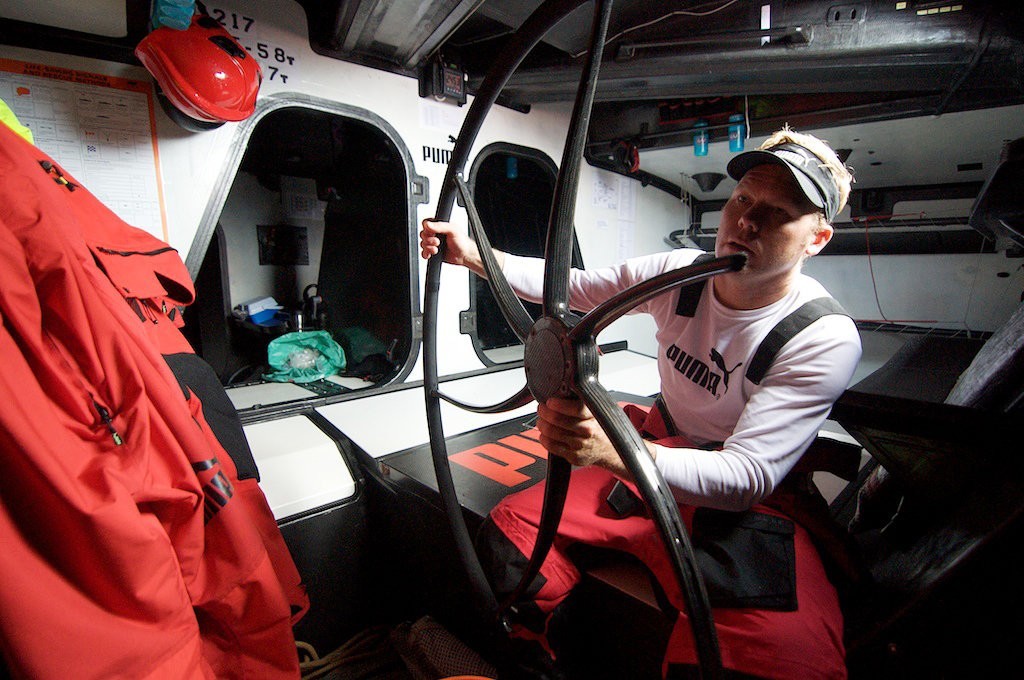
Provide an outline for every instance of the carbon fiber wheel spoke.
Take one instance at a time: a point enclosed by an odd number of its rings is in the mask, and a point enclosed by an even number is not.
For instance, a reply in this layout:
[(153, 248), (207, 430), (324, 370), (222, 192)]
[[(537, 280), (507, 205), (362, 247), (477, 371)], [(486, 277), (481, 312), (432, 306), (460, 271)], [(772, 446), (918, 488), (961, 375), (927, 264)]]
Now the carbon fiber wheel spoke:
[(521, 342), (525, 342), (534, 320), (527, 311), (508, 283), (495, 258), (488, 238), (483, 227), (470, 192), (461, 175), (457, 174), (455, 179), (457, 188), (464, 201), (470, 226), (482, 258), (490, 289), (506, 321)]
[[(443, 241), (438, 253), (428, 261), (424, 288), (423, 333), (424, 398), (433, 465), (442, 503), (460, 559), (470, 584), (476, 608), (485, 621), (497, 621), (499, 614), (498, 603), (476, 554), (460, 505), (449, 465), (441, 412), (437, 358), (437, 317), (441, 272), (445, 246)], [(588, 0), (548, 0), (532, 13), (502, 50), (477, 91), (458, 136), (440, 193), (435, 219), (448, 220), (455, 202), (456, 187), (455, 176), (462, 173), (484, 119), (513, 72), (532, 49), (555, 24)]]
[(631, 475), (653, 518), (667, 550), (683, 593), (684, 606), (691, 625), (703, 678), (719, 678), (722, 672), (718, 641), (706, 592), (696, 566), (696, 559), (677, 505), (666, 483), (639, 435), (624, 413), (597, 380), (581, 380), (578, 386), (580, 396), (603, 428)]
[(524, 406), (534, 400), (528, 387), (524, 386), (515, 394), (503, 401), (491, 406), (482, 406), (465, 403), (438, 391), (435, 395), (448, 403), (467, 411), (483, 414), (490, 414), (506, 412)]
[[(460, 132), (438, 200), (437, 220), (449, 219), (456, 191), (461, 192), (492, 290), (506, 320), (525, 345), (524, 363), (529, 393), (540, 402), (552, 397), (580, 396), (594, 414), (633, 477), (653, 517), (673, 564), (694, 634), (702, 678), (720, 678), (721, 662), (711, 611), (678, 507), (638, 433), (598, 381), (597, 334), (613, 321), (642, 302), (677, 287), (743, 267), (743, 258), (725, 258), (671, 272), (617, 294), (580, 320), (569, 311), (569, 278), (573, 241), (574, 212), (581, 165), (612, 0), (596, 0), (591, 36), (557, 180), (546, 242), (542, 317), (534, 322), (509, 287), (492, 256), (490, 245), (461, 174), (485, 115), (516, 67), (554, 24), (586, 0), (546, 0), (509, 41), (480, 87)], [(452, 480), (441, 419), (440, 399), (477, 413), (495, 413), (521, 406), (530, 401), (526, 389), (493, 406), (471, 406), (441, 394), (438, 388), (436, 326), (440, 273), (444, 243), (427, 265), (424, 307), (424, 382), (431, 451), (443, 505), (480, 611), (490, 620), (497, 620), (527, 593), (555, 538), (568, 492), (571, 466), (559, 456), (550, 455), (539, 533), (525, 574), (511, 595), (500, 607), (475, 554)]]
[(612, 5), (612, 0), (596, 0), (588, 52), (581, 77), (564, 151), (554, 191), (553, 206), (545, 248), (545, 260), (543, 308), (544, 315), (563, 319), (569, 314), (568, 295), (569, 271), (571, 264), (575, 206), (582, 160)]
[(676, 288), (701, 282), (718, 274), (742, 269), (746, 261), (745, 254), (737, 254), (711, 260), (670, 271), (639, 283), (613, 296), (593, 309), (572, 329), (570, 336), (573, 340), (595, 337), (610, 324), (645, 301)]
[(500, 606), (503, 612), (512, 609), (522, 598), (535, 579), (552, 545), (558, 529), (567, 496), (572, 467), (565, 459), (549, 455), (542, 509), (538, 532), (530, 559), (519, 582), (513, 591)]
[[(556, 366), (564, 363), (566, 346), (558, 340), (563, 337), (566, 324), (572, 322), (568, 301), (568, 284), (573, 232), (573, 222), (580, 167), (612, 4), (612, 0), (596, 0), (588, 53), (581, 77), (564, 152), (556, 183), (545, 249), (543, 317), (534, 327), (526, 343), (525, 365), (528, 385), (535, 398), (540, 402), (555, 394), (568, 395), (568, 386), (560, 380), (551, 380), (559, 372)], [(545, 491), (538, 534), (526, 569), (512, 596), (505, 603), (506, 607), (514, 603), (531, 585), (549, 551), (560, 521), (568, 490), (570, 465), (562, 459), (549, 455)], [(541, 371), (531, 371), (531, 366), (541, 366)]]

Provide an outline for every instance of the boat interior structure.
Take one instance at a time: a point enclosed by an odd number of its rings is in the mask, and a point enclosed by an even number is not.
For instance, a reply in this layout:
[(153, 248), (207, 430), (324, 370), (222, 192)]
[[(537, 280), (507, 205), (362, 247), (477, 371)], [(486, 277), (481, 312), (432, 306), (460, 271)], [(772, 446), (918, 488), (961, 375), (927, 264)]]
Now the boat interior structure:
[[(503, 251), (555, 260), (558, 267), (594, 268), (677, 247), (714, 251), (718, 221), (736, 182), (725, 173), (728, 160), (785, 126), (825, 139), (854, 173), (853, 191), (826, 250), (804, 265), (856, 321), (864, 350), (860, 365), (813, 445), (830, 464), (812, 477), (855, 564), (839, 581), (850, 679), (1009, 677), (1020, 669), (1024, 587), (1017, 571), (1024, 556), (1024, 473), (1020, 428), (1024, 396), (1024, 5), (990, 0), (276, 0), (199, 2), (262, 66), (262, 86), (252, 116), (223, 125), (185, 126), (134, 52), (153, 27), (150, 0), (0, 0), (0, 97), (32, 131), (37, 145), (115, 212), (176, 249), (195, 284), (195, 301), (184, 310), (182, 334), (211, 371), (248, 465), (254, 470), (311, 603), (293, 630), (305, 663), (338, 649), (336, 673), (311, 678), (528, 677), (510, 656), (472, 539), (503, 497), (547, 479), (553, 465), (538, 440), (530, 348), (522, 340), (544, 305), (525, 304), (525, 323), (486, 279), (420, 255), (420, 222), (436, 218), (481, 225), (489, 244)], [(581, 557), (582, 580), (549, 635), (566, 678), (658, 678), (674, 618), (644, 567), (624, 555), (602, 553)], [(597, 381), (610, 403), (650, 406), (661, 389), (651, 319), (610, 313), (585, 340), (593, 362), (576, 378)], [(343, 351), (332, 372), (308, 381), (274, 358), (296, 334), (321, 337)], [(411, 661), (437, 632), (474, 663), (415, 670)], [(0, 677), (34, 677), (4, 642)]]

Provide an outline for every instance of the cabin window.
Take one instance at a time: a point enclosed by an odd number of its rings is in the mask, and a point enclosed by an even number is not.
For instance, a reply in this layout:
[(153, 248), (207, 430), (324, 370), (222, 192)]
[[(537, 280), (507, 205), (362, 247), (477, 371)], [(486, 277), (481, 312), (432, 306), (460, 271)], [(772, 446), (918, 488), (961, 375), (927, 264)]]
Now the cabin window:
[[(336, 112), (296, 106), (281, 106), (265, 114), (253, 125), (197, 276), (197, 303), (186, 312), (186, 331), (197, 351), (213, 366), (225, 386), (267, 386), (256, 390), (228, 390), (238, 409), (311, 397), (329, 397), (398, 380), (408, 373), (418, 348), (418, 279), (411, 238), (416, 200), (425, 200), (425, 190), (411, 197), (410, 187), (425, 187), (423, 180), (411, 175), (412, 159), (383, 121)], [(311, 383), (277, 383), (263, 379), (269, 373), (268, 346), (275, 338), (301, 330), (325, 330), (344, 351), (347, 366), (342, 373)], [(269, 319), (258, 322), (246, 314), (245, 303), (269, 299), (281, 306)]]
[[(477, 156), (471, 171), (471, 183), (475, 204), (492, 245), (502, 251), (524, 256), (543, 257), (557, 173), (557, 166), (545, 153), (525, 147), (501, 143), (488, 146)], [(471, 305), (464, 328), (472, 337), (475, 350), (482, 361), (488, 365), (522, 359), (522, 345), (505, 321), (486, 280), (471, 273), (470, 278)], [(540, 314), (541, 305), (524, 301), (528, 313), (536, 319)], [(582, 268), (582, 259), (574, 237), (573, 266)]]

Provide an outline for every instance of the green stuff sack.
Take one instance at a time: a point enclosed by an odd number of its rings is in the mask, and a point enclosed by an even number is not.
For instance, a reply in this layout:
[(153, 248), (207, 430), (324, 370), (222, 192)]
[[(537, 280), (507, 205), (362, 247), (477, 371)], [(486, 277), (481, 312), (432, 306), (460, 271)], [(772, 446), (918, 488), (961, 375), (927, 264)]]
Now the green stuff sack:
[(340, 330), (340, 342), (352, 364), (358, 364), (369, 356), (376, 354), (386, 354), (388, 348), (369, 331), (361, 327), (347, 327)]
[(306, 383), (316, 381), (343, 371), (346, 366), (346, 358), (343, 350), (327, 331), (320, 330), (288, 333), (272, 340), (268, 346), (268, 362), (273, 372), (263, 375), (264, 379), (279, 382)]

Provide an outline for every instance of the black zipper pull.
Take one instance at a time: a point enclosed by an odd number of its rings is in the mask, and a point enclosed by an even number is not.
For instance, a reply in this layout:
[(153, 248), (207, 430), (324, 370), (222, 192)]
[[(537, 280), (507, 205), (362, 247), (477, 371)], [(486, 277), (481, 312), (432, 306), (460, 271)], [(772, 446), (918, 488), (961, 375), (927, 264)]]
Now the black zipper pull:
[(43, 170), (49, 174), (56, 183), (65, 187), (70, 191), (74, 191), (78, 186), (66, 178), (60, 168), (56, 164), (46, 160), (40, 160), (39, 163)]
[(115, 445), (119, 446), (123, 444), (123, 439), (116, 429), (113, 424), (112, 418), (108, 410), (97, 402), (93, 400), (96, 409), (101, 419), (102, 419), (111, 435)]

